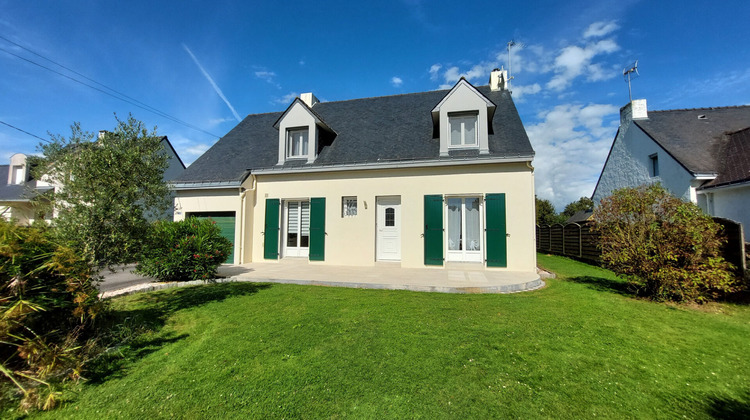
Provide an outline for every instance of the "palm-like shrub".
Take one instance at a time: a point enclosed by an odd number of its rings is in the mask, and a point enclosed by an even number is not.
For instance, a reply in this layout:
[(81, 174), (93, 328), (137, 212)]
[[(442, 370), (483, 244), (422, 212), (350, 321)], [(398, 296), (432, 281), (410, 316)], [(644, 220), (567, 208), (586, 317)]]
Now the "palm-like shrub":
[(167, 221), (158, 221), (152, 227), (151, 234), (142, 256), (136, 268), (137, 272), (164, 281), (206, 280), (215, 278), (218, 266), (224, 262), (232, 249), (232, 243), (221, 235), (220, 230), (211, 219), (200, 219), (192, 217), (177, 222)]
[(78, 379), (87, 356), (86, 340), (90, 337), (93, 318), (101, 311), (103, 304), (99, 299), (95, 276), (87, 262), (70, 249), (56, 243), (49, 227), (42, 223), (29, 227), (20, 227), (0, 219), (0, 341), (0, 370), (3, 378), (14, 385), (23, 395), (22, 407), (53, 408), (58, 394), (55, 390), (57, 384), (66, 379)]

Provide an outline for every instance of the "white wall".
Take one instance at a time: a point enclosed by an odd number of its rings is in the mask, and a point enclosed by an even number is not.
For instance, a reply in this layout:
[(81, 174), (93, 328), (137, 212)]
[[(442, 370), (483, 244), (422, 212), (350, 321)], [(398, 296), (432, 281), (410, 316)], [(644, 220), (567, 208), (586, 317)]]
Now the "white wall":
[[(265, 261), (263, 255), (265, 208), (265, 199), (304, 199), (314, 197), (326, 197), (326, 247), (324, 264), (366, 266), (375, 265), (376, 243), (376, 196), (401, 196), (402, 238), (402, 251), (401, 266), (406, 267), (425, 267), (423, 251), (424, 211), (424, 194), (469, 194), (481, 196), (487, 193), (506, 193), (508, 245), (508, 271), (532, 271), (536, 270), (534, 187), (533, 173), (524, 163), (506, 164), (467, 165), (458, 167), (410, 168), (399, 169), (293, 174), (258, 174), (256, 200), (247, 200), (248, 213), (253, 213), (252, 242), (252, 253), (245, 251), (246, 261)], [(342, 196), (358, 196), (358, 213), (356, 217), (341, 218), (341, 200)]]
[(740, 186), (720, 188), (710, 190), (702, 194), (707, 197), (709, 213), (713, 216), (725, 218), (733, 220), (742, 223), (746, 242), (749, 240), (748, 228), (750, 227), (750, 184), (745, 184)]
[[(627, 187), (634, 187), (644, 184), (659, 182), (674, 195), (684, 200), (696, 202), (694, 187), (691, 195), (691, 183), (693, 176), (635, 124), (627, 123), (621, 127), (615, 140), (609, 157), (603, 169), (601, 177), (593, 196), (594, 202), (598, 204), (602, 198), (609, 196), (616, 189)], [(651, 161), (650, 156), (657, 153), (659, 165), (659, 177), (651, 177)]]

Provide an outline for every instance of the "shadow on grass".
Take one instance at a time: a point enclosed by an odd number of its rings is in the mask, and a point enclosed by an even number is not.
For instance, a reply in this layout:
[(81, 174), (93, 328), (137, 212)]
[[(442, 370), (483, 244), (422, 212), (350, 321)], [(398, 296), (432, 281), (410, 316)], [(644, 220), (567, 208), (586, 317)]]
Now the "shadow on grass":
[(586, 285), (593, 290), (610, 292), (626, 296), (635, 296), (636, 294), (632, 288), (627, 282), (608, 279), (599, 277), (585, 276), (580, 276), (576, 277), (568, 277), (564, 280)]
[(722, 397), (709, 397), (708, 404), (707, 414), (715, 419), (746, 419), (750, 418), (750, 392), (746, 392), (742, 400), (738, 399)]
[(170, 289), (166, 292), (146, 293), (130, 297), (124, 309), (114, 309), (105, 314), (98, 327), (100, 344), (103, 352), (88, 363), (85, 376), (90, 383), (102, 383), (109, 379), (124, 376), (126, 367), (131, 363), (167, 345), (184, 339), (189, 335), (163, 331), (166, 322), (177, 311), (225, 300), (229, 298), (254, 294), (263, 289), (270, 288), (272, 284), (242, 283), (224, 283), (211, 285)]

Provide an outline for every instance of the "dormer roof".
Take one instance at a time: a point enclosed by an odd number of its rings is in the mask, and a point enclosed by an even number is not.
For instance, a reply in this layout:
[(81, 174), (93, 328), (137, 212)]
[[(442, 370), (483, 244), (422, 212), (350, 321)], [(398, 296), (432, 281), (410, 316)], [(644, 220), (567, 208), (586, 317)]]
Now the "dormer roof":
[(278, 130), (280, 128), (281, 122), (285, 117), (297, 104), (303, 107), (304, 110), (307, 111), (314, 120), (317, 125), (329, 131), (333, 132), (333, 130), (324, 122), (323, 118), (319, 115), (310, 107), (302, 100), (298, 97), (296, 97), (286, 110), (282, 113), (273, 125), (274, 128)]

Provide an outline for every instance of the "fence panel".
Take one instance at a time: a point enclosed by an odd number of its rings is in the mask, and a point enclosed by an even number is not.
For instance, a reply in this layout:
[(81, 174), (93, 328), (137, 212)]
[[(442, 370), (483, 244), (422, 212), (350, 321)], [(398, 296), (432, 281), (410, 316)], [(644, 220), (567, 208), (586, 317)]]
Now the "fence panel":
[(563, 226), (564, 251), (564, 255), (568, 256), (579, 257), (581, 256), (581, 226), (576, 223), (571, 223)]
[(564, 254), (563, 225), (559, 224), (554, 225), (550, 226), (550, 252), (554, 254), (560, 255)]
[(743, 228), (742, 224), (729, 219), (714, 217), (713, 220), (722, 225), (727, 241), (722, 247), (721, 252), (722, 256), (729, 262), (735, 266), (740, 273), (744, 273), (746, 269), (746, 262), (744, 236)]

